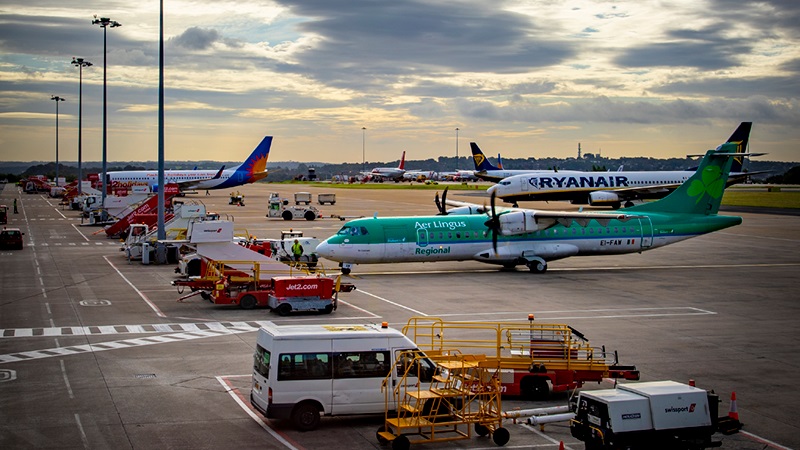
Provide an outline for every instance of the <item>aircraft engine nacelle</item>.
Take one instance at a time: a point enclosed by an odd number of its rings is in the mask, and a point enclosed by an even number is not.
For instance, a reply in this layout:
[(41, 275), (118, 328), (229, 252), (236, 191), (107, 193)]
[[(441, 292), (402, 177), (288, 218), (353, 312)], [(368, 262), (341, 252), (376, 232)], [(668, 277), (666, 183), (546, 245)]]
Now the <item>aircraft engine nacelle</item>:
[(554, 220), (550, 219), (542, 219), (536, 217), (536, 211), (514, 211), (508, 213), (502, 214), (498, 216), (500, 223), (501, 234), (505, 236), (524, 234), (546, 229), (550, 227), (554, 224)]
[(589, 194), (589, 204), (593, 206), (598, 206), (618, 204), (622, 201), (616, 193), (607, 191), (596, 191)]
[(486, 214), (486, 208), (481, 206), (470, 205), (468, 206), (461, 206), (452, 208), (446, 211), (448, 215), (465, 215)]

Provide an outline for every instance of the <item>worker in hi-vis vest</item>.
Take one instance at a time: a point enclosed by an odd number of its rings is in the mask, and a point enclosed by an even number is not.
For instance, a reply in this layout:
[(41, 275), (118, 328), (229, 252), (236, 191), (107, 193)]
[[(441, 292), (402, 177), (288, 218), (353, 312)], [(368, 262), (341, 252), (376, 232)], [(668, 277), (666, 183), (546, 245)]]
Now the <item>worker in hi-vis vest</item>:
[(292, 247), (292, 253), (295, 261), (300, 261), (300, 259), (303, 253), (303, 248), (301, 244), (300, 245), (299, 240), (295, 239), (293, 244)]

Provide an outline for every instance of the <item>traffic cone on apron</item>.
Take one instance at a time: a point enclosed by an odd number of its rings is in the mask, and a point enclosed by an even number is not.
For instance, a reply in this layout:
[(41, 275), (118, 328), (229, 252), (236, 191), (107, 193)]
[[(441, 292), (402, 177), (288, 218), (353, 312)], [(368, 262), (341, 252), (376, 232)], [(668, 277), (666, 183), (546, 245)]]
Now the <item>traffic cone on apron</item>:
[(564, 442), (562, 441), (560, 441), (559, 448), (559, 450), (563, 450), (565, 449)]
[(731, 395), (730, 408), (728, 415), (728, 417), (737, 421), (739, 420), (739, 417), (736, 402), (736, 395), (734, 390)]

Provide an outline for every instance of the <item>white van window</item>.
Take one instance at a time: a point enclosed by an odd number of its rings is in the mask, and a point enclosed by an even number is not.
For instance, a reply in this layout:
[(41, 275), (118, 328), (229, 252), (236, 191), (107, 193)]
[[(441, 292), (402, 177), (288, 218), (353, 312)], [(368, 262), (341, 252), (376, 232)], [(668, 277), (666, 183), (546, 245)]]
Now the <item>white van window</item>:
[(254, 356), (254, 370), (262, 376), (268, 379), (269, 377), (270, 356), (271, 356), (270, 352), (265, 349), (262, 346), (258, 345), (256, 347), (256, 352)]
[(331, 379), (331, 366), (330, 355), (327, 353), (290, 353), (288, 354), (281, 354), (279, 359), (278, 376), (278, 381), (293, 380)]
[(343, 352), (335, 354), (334, 378), (383, 378), (387, 376), (390, 369), (389, 355), (389, 351), (367, 351), (365, 352)]

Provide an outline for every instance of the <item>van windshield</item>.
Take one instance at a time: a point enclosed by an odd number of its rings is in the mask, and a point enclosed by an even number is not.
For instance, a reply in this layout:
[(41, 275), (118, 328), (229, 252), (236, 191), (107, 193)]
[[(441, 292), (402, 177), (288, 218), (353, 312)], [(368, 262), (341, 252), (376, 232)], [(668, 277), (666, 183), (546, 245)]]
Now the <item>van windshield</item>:
[(269, 376), (269, 372), (271, 353), (258, 344), (254, 356), (254, 370), (268, 380)]

